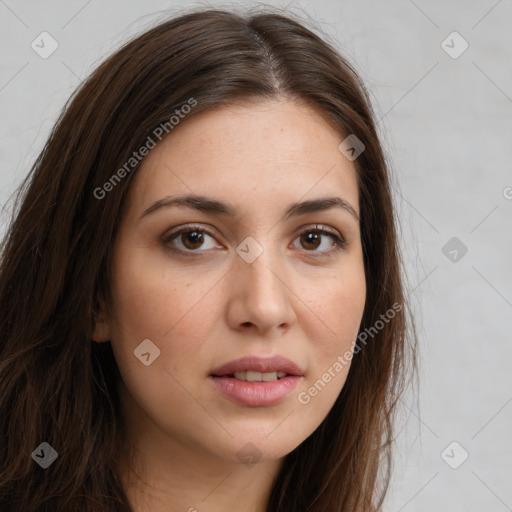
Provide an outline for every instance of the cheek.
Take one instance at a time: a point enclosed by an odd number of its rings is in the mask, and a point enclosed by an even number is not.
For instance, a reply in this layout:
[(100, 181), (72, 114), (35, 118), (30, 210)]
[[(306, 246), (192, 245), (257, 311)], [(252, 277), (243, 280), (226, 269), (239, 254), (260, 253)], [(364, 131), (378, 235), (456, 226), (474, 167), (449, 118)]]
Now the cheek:
[(356, 339), (363, 313), (366, 299), (366, 288), (364, 270), (362, 264), (347, 266), (319, 283), (308, 283), (316, 286), (303, 287), (300, 293), (302, 297), (309, 297), (305, 302), (309, 310), (309, 314), (304, 314), (304, 319), (310, 319), (302, 326), (307, 332), (309, 324), (309, 339), (315, 342), (314, 349), (319, 358), (330, 357), (342, 350), (344, 351)]
[[(200, 362), (208, 356), (205, 341), (218, 322), (220, 312), (216, 311), (208, 293), (215, 285), (219, 278), (207, 277), (191, 281), (191, 276), (175, 271), (163, 270), (157, 266), (145, 264), (135, 256), (118, 262), (113, 280), (113, 293), (115, 317), (113, 321), (112, 346), (122, 379), (127, 390), (129, 403), (136, 403), (135, 417), (139, 416), (141, 410), (164, 429), (177, 435), (176, 425), (182, 423), (197, 424), (201, 419), (202, 410), (190, 397), (198, 394), (195, 381), (202, 381), (199, 374), (190, 370), (201, 368)], [(136, 356), (149, 352), (150, 364), (146, 365)], [(180, 410), (179, 422), (163, 411)], [(146, 346), (145, 350), (138, 350), (142, 346)]]
[[(297, 398), (301, 406), (305, 406), (312, 418), (324, 418), (331, 408), (344, 385), (352, 362), (354, 343), (357, 337), (366, 299), (366, 289), (364, 271), (362, 265), (353, 265), (350, 270), (338, 272), (336, 276), (323, 282), (320, 290), (308, 300), (308, 306), (315, 315), (308, 314), (304, 318), (310, 318), (309, 325), (310, 354), (311, 364), (307, 378)], [(302, 326), (307, 331), (307, 325)]]
[(204, 348), (202, 343), (208, 336), (219, 317), (219, 312), (214, 310), (208, 298), (208, 294), (219, 279), (206, 275), (200, 278), (194, 278), (188, 273), (181, 273), (166, 266), (150, 265), (135, 253), (128, 258), (118, 261), (115, 266), (116, 271), (113, 277), (113, 291), (114, 309), (112, 345), (119, 365), (126, 364), (130, 367), (141, 363), (134, 358), (134, 351), (144, 340), (149, 339), (161, 351), (156, 361), (171, 372), (184, 367), (184, 363), (196, 360)]

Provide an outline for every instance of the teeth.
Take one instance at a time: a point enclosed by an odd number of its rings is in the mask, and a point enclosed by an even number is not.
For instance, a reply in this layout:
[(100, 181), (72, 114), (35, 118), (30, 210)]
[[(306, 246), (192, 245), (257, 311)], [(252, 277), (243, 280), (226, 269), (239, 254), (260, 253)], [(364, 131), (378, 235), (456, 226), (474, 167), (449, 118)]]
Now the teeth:
[(234, 377), (239, 380), (244, 380), (250, 382), (271, 382), (286, 376), (286, 372), (279, 371), (269, 372), (264, 373), (253, 371), (247, 371), (245, 372), (235, 372)]

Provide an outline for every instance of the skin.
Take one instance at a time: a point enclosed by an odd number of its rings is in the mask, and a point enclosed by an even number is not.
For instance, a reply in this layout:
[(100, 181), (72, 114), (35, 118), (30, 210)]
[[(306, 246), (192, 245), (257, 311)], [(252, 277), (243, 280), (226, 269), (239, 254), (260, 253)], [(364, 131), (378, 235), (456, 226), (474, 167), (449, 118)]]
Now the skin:
[[(133, 457), (119, 462), (123, 484), (136, 512), (188, 511), (192, 512), (265, 511), (270, 492), (285, 456), (307, 438), (323, 421), (344, 386), (350, 362), (306, 405), (299, 403), (298, 394), (308, 390), (353, 345), (362, 317), (366, 294), (363, 260), (358, 219), (342, 208), (335, 208), (281, 221), (285, 209), (293, 202), (337, 196), (347, 200), (359, 216), (358, 190), (355, 166), (337, 148), (344, 138), (316, 109), (296, 100), (266, 100), (219, 107), (185, 119), (145, 157), (130, 188), (114, 250), (112, 282), (113, 306), (96, 328), (95, 338), (110, 340), (122, 376), (121, 395)], [(207, 377), (219, 364), (248, 355), (266, 357), (280, 354), (305, 369), (297, 388), (276, 406), (252, 407), (234, 404), (212, 386)], [(140, 219), (146, 207), (162, 197), (194, 193), (230, 204), (237, 212), (235, 218), (183, 208), (161, 208)], [(347, 245), (337, 251), (333, 239), (324, 233), (316, 244), (300, 234), (306, 228), (314, 228), (316, 224), (330, 228), (345, 239)], [(173, 229), (190, 223), (199, 224), (215, 236), (203, 232), (203, 245), (184, 234), (166, 242), (163, 237)], [(265, 249), (254, 262), (248, 263), (235, 252), (238, 245), (250, 235)], [(160, 355), (146, 367), (133, 352), (147, 338), (160, 349)], [(258, 463), (248, 466), (237, 457), (237, 451), (250, 442), (262, 453)], [(189, 252), (183, 256), (171, 251), (172, 246)]]

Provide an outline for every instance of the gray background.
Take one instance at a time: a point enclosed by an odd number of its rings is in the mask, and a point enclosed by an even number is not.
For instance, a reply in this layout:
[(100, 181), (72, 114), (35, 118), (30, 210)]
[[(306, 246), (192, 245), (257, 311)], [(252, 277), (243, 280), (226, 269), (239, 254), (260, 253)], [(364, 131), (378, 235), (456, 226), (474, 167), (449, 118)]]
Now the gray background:
[[(308, 17), (353, 63), (371, 90), (382, 139), (394, 172), (394, 186), (409, 282), (408, 293), (417, 315), (421, 358), (419, 393), (404, 396), (398, 428), (396, 469), (385, 511), (512, 511), (512, 347), (510, 331), (512, 324), (511, 220), (512, 206), (512, 1), (335, 0), (319, 2), (268, 2)], [(12, 203), (5, 204), (39, 152), (60, 109), (76, 87), (103, 58), (131, 36), (152, 25), (159, 17), (178, 12), (182, 6), (206, 5), (230, 7), (230, 2), (190, 3), (167, 1), (48, 1), (0, 0), (0, 167), (2, 235)], [(44, 60), (30, 46), (46, 30), (60, 45), (52, 55)], [(463, 49), (463, 41), (452, 36), (442, 43), (455, 30), (470, 44), (462, 55), (452, 58)], [(446, 245), (453, 236), (455, 245)]]

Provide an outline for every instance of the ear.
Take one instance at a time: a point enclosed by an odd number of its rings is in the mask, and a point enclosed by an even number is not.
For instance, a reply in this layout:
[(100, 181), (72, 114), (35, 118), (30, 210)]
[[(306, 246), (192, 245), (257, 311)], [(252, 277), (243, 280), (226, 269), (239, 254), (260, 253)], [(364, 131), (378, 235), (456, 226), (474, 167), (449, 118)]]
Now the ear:
[(104, 342), (110, 341), (111, 336), (110, 335), (110, 328), (105, 322), (101, 321), (102, 322), (97, 322), (92, 336), (92, 340), (99, 343)]
[(111, 337), (111, 333), (110, 322), (107, 314), (104, 300), (100, 298), (95, 301), (94, 322), (94, 329), (92, 335), (92, 340), (99, 343), (104, 342), (110, 341)]

